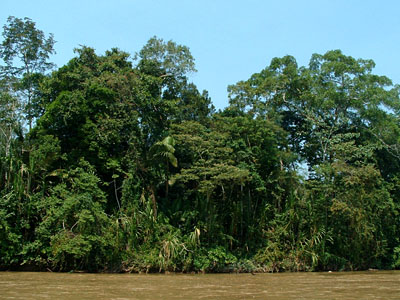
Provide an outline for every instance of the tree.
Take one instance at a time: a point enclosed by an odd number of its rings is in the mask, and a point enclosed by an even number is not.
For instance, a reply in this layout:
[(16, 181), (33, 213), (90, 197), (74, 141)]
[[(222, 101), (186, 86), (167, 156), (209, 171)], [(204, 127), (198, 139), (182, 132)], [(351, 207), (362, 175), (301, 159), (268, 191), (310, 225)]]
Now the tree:
[[(296, 60), (292, 57), (274, 58), (269, 66), (260, 72), (253, 74), (249, 80), (240, 82), (229, 87), (231, 109), (241, 110), (253, 115), (258, 115), (273, 119), (279, 124), (290, 134), (289, 139), (291, 147), (296, 153), (300, 154), (299, 159), (305, 159), (311, 167), (325, 161), (334, 158), (328, 148), (336, 134), (362, 132), (365, 137), (366, 131), (380, 139), (383, 145), (385, 135), (382, 126), (389, 123), (393, 124), (393, 113), (397, 112), (399, 107), (399, 91), (386, 76), (378, 76), (372, 73), (375, 63), (371, 60), (357, 59), (344, 55), (340, 50), (329, 51), (323, 55), (313, 54), (308, 68), (298, 67)], [(386, 148), (394, 150), (394, 146)]]
[[(10, 17), (4, 29), (0, 55), (5, 64), (1, 66), (0, 91), (0, 268), (17, 267), (22, 264), (65, 271), (76, 269), (99, 270), (158, 271), (166, 270), (249, 271), (259, 267), (265, 271), (380, 268), (400, 266), (399, 218), (400, 172), (400, 88), (385, 77), (373, 74), (374, 61), (352, 58), (337, 50), (313, 55), (308, 66), (300, 67), (293, 56), (274, 58), (268, 66), (248, 79), (230, 86), (230, 106), (216, 113), (205, 90), (201, 94), (189, 78), (194, 70), (194, 59), (187, 47), (152, 37), (132, 61), (129, 54), (114, 48), (100, 55), (93, 48), (82, 46), (67, 64), (47, 76), (54, 43), (52, 35), (47, 38), (31, 20)], [(24, 136), (28, 124), (30, 131)]]
[(193, 83), (189, 83), (188, 77), (191, 73), (196, 72), (193, 55), (192, 56), (188, 47), (177, 44), (172, 41), (165, 42), (157, 37), (153, 37), (146, 44), (136, 55), (137, 64), (136, 68), (140, 75), (142, 82), (146, 84), (146, 92), (152, 97), (148, 97), (146, 102), (141, 105), (142, 124), (147, 140), (146, 144), (149, 148), (155, 143), (164, 137), (163, 131), (169, 129), (171, 122), (184, 119), (193, 118), (197, 110), (201, 113), (199, 118), (209, 114), (213, 108), (210, 105), (210, 100), (205, 91), (201, 96)]
[[(356, 59), (345, 55), (338, 49), (321, 55), (313, 54), (308, 67), (298, 67), (294, 57), (274, 58), (269, 66), (249, 79), (230, 86), (230, 112), (271, 120), (288, 132), (288, 144), (293, 153), (297, 154), (297, 163), (293, 165), (295, 171), (304, 164), (310, 169), (304, 180), (303, 198), (295, 201), (295, 211), (289, 205), (283, 212), (282, 224), (276, 223), (267, 232), (278, 244), (270, 249), (279, 249), (285, 253), (296, 248), (294, 257), (298, 257), (299, 253), (312, 253), (312, 265), (327, 268), (333, 266), (347, 268), (363, 268), (367, 265), (382, 264), (391, 252), (386, 252), (387, 246), (392, 249), (395, 244), (394, 217), (397, 213), (394, 202), (397, 188), (392, 189), (392, 195), (388, 194), (388, 186), (394, 187), (399, 170), (398, 135), (399, 87), (393, 85), (388, 77), (372, 74), (375, 63), (371, 60)], [(374, 258), (369, 258), (360, 246), (363, 240), (368, 243), (369, 253), (373, 253)], [(300, 261), (308, 257), (300, 254)], [(287, 244), (286, 250), (278, 245)], [(383, 214), (387, 221), (382, 224)], [(359, 240), (354, 244), (350, 239)], [(382, 174), (387, 181), (382, 180)]]
[(51, 188), (48, 193), (38, 204), (43, 219), (35, 231), (36, 239), (25, 247), (25, 253), (38, 262), (48, 264), (49, 267), (60, 270), (70, 270), (74, 268), (89, 270), (97, 270), (99, 266), (104, 265), (106, 257), (110, 258), (110, 248), (112, 238), (107, 230), (110, 223), (109, 219), (104, 210), (106, 199), (104, 192), (99, 187), (100, 181), (91, 165), (84, 160), (80, 160), (77, 167), (59, 172), (54, 172), (53, 176), (59, 176), (60, 183)]
[(152, 37), (135, 57), (140, 60), (138, 65), (142, 72), (165, 78), (167, 77), (176, 78), (183, 78), (187, 73), (196, 71), (193, 57), (190, 52), (189, 48), (185, 46), (179, 45), (172, 41), (165, 42), (157, 37)]
[(0, 158), (1, 156), (0, 175), (1, 180), (0, 189), (10, 183), (10, 177), (13, 172), (10, 168), (12, 164), (11, 161), (19, 156), (18, 138), (22, 138), (22, 127), (18, 101), (11, 95), (5, 91), (0, 90)]
[(8, 83), (14, 92), (19, 93), (23, 99), (24, 108), (30, 131), (35, 117), (39, 116), (37, 111), (39, 108), (35, 107), (38, 103), (39, 99), (37, 99), (38, 87), (45, 73), (55, 65), (49, 62), (50, 55), (55, 53), (53, 46), (55, 42), (51, 33), (47, 38), (42, 30), (36, 29), (36, 24), (29, 18), (22, 19), (10, 16), (7, 20), (8, 24), (4, 25), (2, 35), (4, 39), (0, 46), (0, 57), (6, 64), (0, 68), (1, 75), (7, 78)]
[(151, 160), (153, 164), (157, 167), (161, 165), (164, 170), (163, 172), (165, 176), (165, 196), (168, 200), (169, 175), (170, 171), (170, 165), (176, 168), (178, 167), (178, 163), (177, 159), (174, 155), (175, 150), (174, 145), (175, 147), (175, 140), (171, 136), (167, 136), (161, 141), (155, 143), (149, 150), (151, 156)]

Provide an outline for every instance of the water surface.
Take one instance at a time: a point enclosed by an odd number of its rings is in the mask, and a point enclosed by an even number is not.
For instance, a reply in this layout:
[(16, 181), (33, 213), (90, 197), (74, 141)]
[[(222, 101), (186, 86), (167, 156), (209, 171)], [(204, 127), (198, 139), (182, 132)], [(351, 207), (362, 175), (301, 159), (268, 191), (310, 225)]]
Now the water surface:
[(380, 271), (378, 272), (320, 273), (290, 273), (268, 274), (216, 274), (194, 275), (175, 274), (171, 275), (110, 274), (31, 273), (27, 272), (0, 272), (0, 299), (113, 299), (117, 300), (128, 299), (267, 299), (400, 299), (400, 271)]

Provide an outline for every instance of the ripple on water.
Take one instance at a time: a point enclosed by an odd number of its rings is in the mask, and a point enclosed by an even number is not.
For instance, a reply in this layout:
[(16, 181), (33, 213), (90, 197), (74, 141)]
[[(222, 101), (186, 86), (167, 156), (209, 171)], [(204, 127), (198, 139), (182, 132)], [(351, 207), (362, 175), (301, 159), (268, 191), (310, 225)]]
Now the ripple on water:
[(135, 299), (285, 299), (318, 299), (322, 298), (333, 299), (399, 299), (400, 291), (400, 271), (395, 271), (385, 272), (313, 273), (258, 274), (254, 276), (247, 274), (217, 274), (195, 275), (172, 274), (168, 275), (107, 274), (34, 273), (0, 272), (0, 299), (59, 299), (63, 300), (76, 299), (112, 299), (116, 300)]

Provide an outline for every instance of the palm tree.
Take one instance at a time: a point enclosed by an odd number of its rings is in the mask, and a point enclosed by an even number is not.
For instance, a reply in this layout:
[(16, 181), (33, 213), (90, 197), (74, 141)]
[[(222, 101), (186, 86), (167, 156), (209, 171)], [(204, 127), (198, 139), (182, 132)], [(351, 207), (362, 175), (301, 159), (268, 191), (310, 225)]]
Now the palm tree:
[[(169, 176), (169, 166), (171, 165), (176, 168), (178, 165), (177, 159), (174, 154), (175, 150), (174, 145), (175, 145), (175, 141), (171, 136), (167, 136), (162, 140), (155, 143), (151, 147), (149, 152), (150, 154), (150, 160), (152, 161), (149, 163), (157, 168), (162, 172), (163, 167), (165, 167), (165, 197), (168, 198)], [(153, 203), (153, 208), (155, 216), (156, 214), (156, 207), (155, 190), (154, 185), (151, 185), (150, 192)]]

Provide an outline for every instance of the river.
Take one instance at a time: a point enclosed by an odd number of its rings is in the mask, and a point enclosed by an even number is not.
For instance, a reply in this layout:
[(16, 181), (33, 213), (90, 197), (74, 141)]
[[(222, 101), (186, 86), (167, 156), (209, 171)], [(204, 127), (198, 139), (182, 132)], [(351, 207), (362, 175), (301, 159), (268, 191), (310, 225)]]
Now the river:
[(290, 273), (266, 274), (211, 274), (197, 275), (175, 274), (168, 275), (114, 274), (51, 273), (19, 272), (0, 272), (0, 299), (113, 299), (117, 300), (130, 299), (269, 299), (400, 299), (400, 271), (378, 271), (374, 272)]

